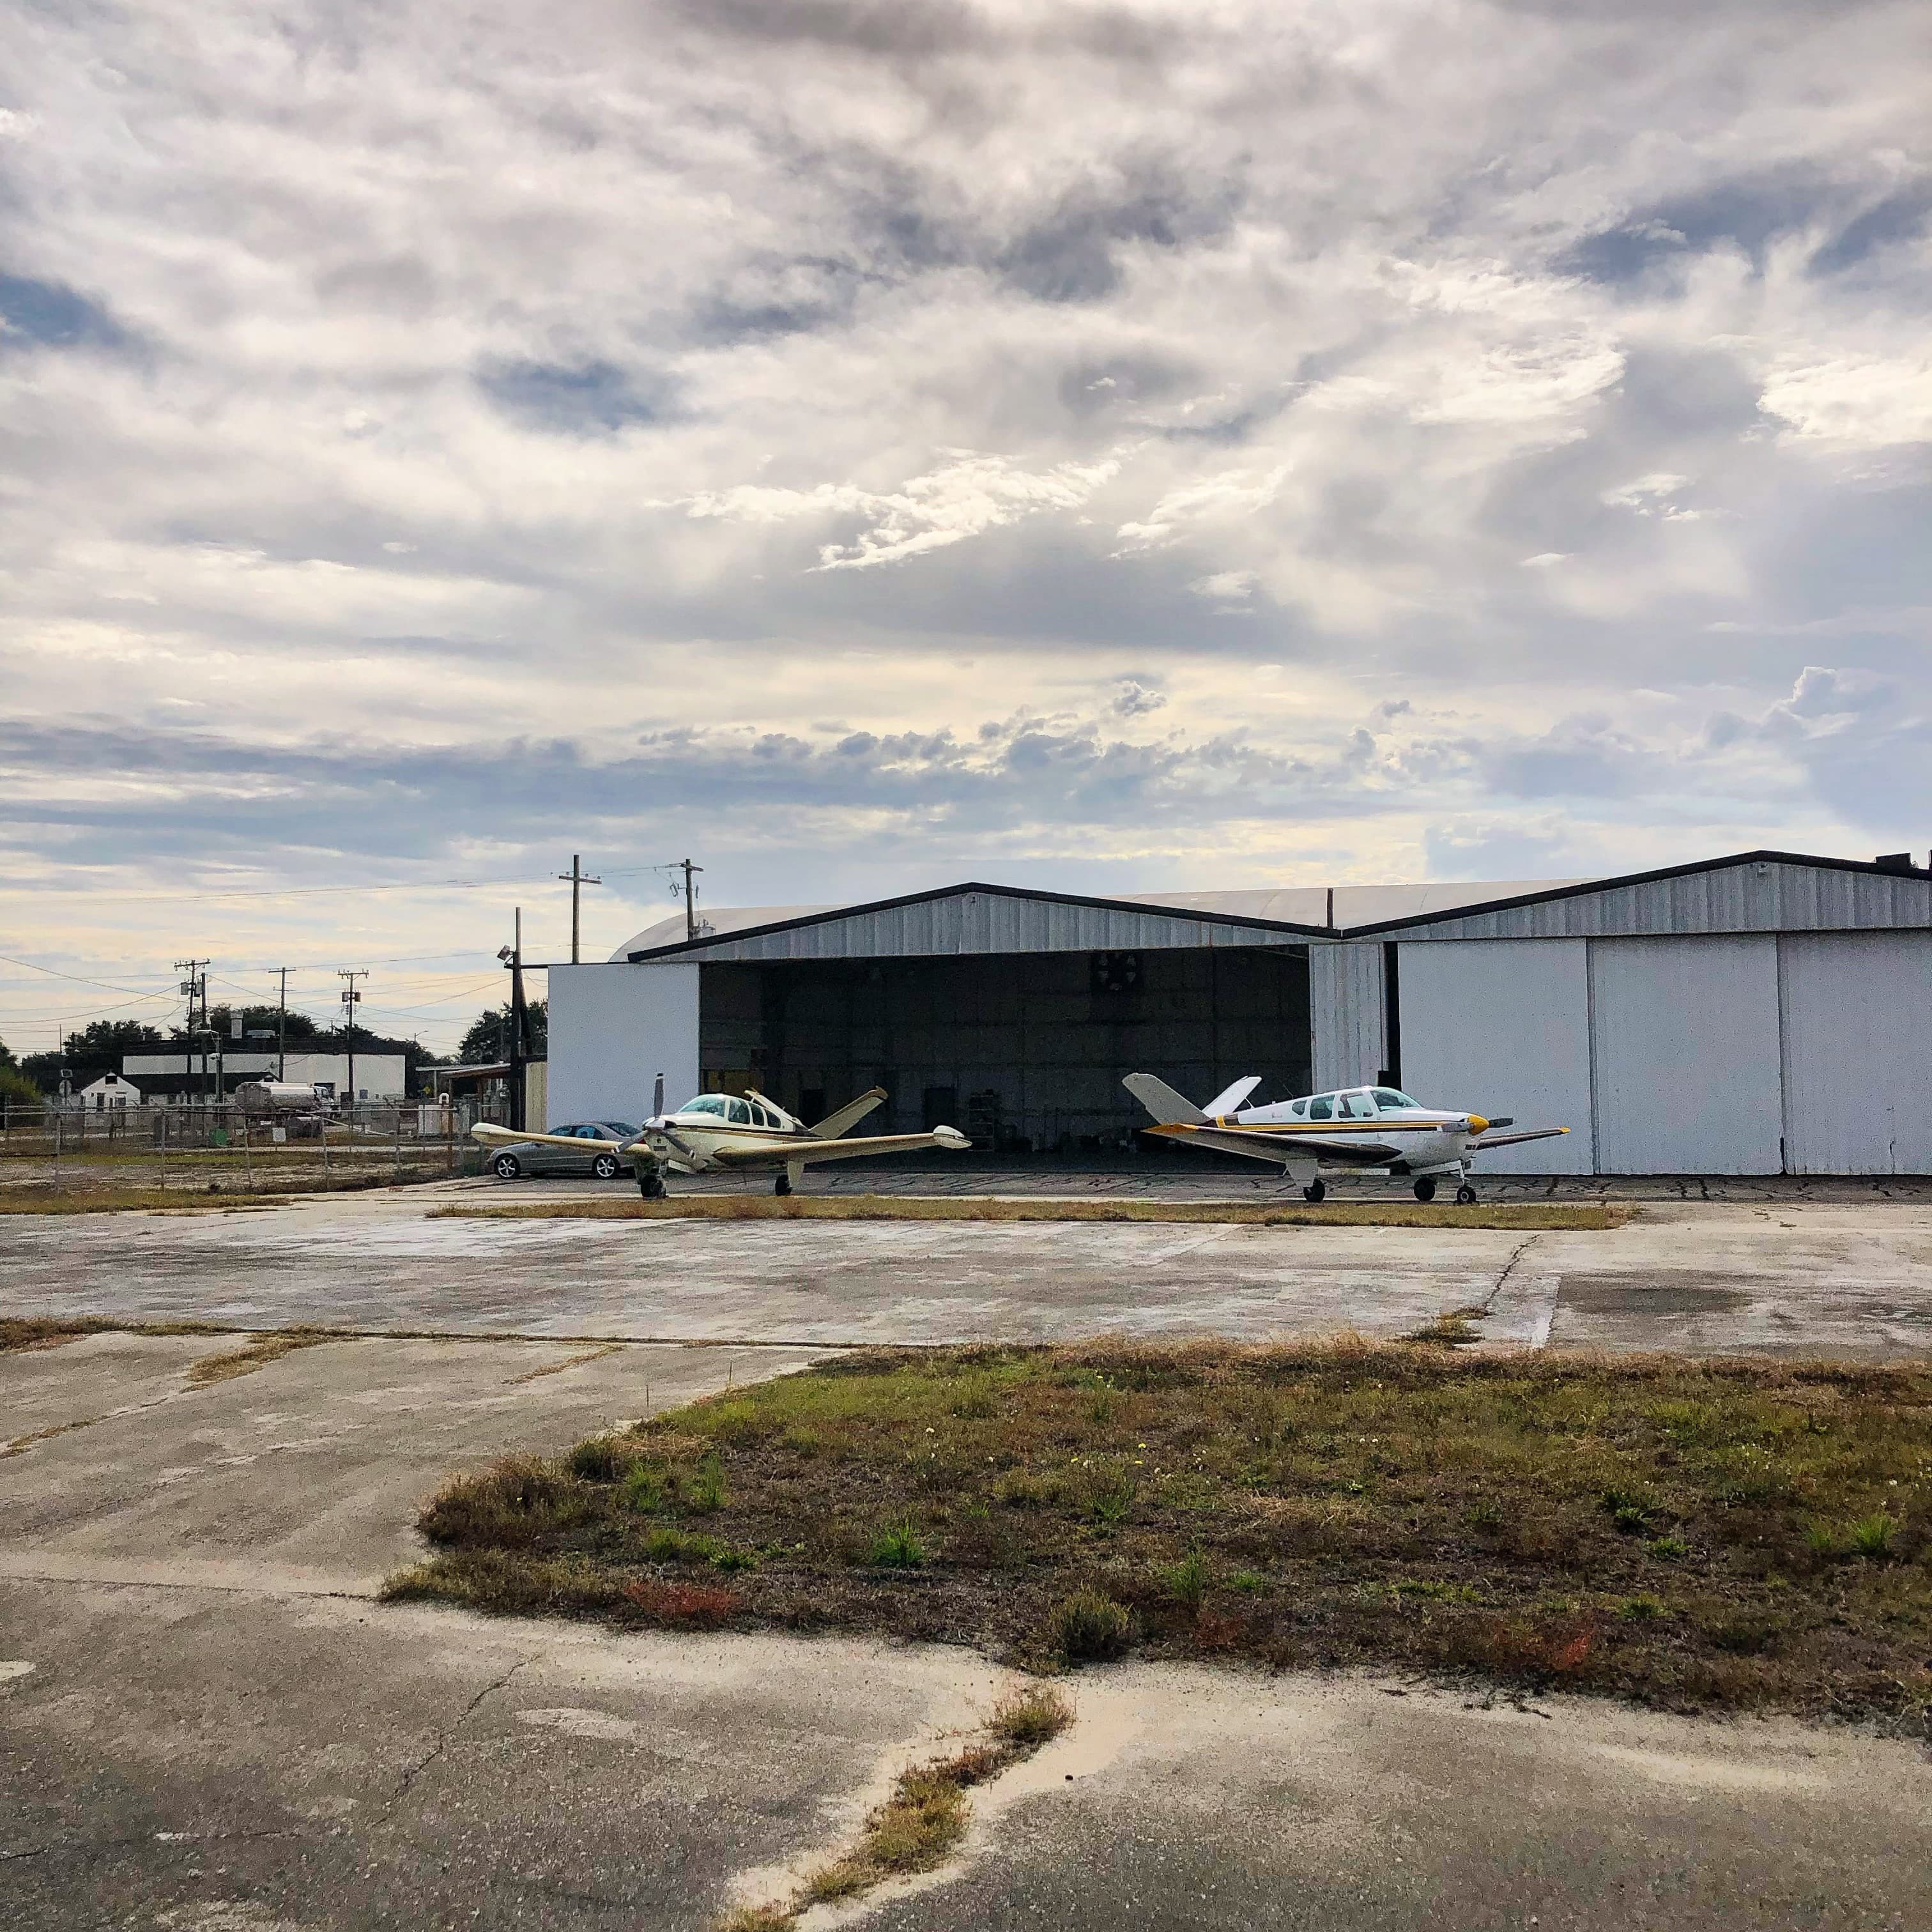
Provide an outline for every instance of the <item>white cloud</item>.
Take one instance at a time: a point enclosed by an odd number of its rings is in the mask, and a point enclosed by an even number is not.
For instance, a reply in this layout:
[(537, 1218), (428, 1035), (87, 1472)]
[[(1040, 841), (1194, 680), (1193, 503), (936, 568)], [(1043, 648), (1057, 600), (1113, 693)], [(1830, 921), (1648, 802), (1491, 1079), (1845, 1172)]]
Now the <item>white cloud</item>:
[(821, 484), (805, 490), (745, 484), (700, 494), (689, 500), (687, 514), (695, 519), (712, 518), (764, 524), (840, 517), (868, 524), (850, 542), (820, 545), (817, 569), (860, 569), (917, 556), (1048, 511), (1076, 509), (1120, 468), (1118, 459), (1064, 464), (1044, 472), (1029, 472), (1004, 457), (949, 450), (950, 462), (881, 494), (848, 484)]
[[(0, 280), (0, 725), (14, 734), (0, 906), (22, 941), (178, 950), (199, 902), (140, 910), (147, 869), (195, 889), (217, 860), (308, 885), (361, 879), (374, 852), (403, 872), (550, 878), (561, 847), (655, 859), (700, 838), (715, 897), (820, 896), (920, 880), (970, 854), (1069, 883), (1414, 870), (1519, 848), (1560, 871), (1762, 840), (1900, 843), (1851, 753), (1880, 730), (1897, 769), (1923, 761), (1932, 362), (1926, 359), (1922, 9), (1902, 0), (1686, 13), (1659, 60), (1655, 13), (1400, 1), (1119, 9), (644, 4), (538, 16), (526, 0), (481, 0), (457, 40), (427, 0), (346, 13), (216, 0), (188, 49), (164, 14), (55, 9), (9, 42)], [(410, 951), (423, 914), (404, 900), (301, 902), (200, 938)], [(494, 951), (510, 900), (477, 914), (437, 902), (440, 938)], [(126, 908), (8, 886), (98, 866)], [(862, 737), (901, 748), (837, 794)], [(686, 782), (710, 788), (690, 820), (664, 816)]]
[(1878, 449), (1899, 444), (1932, 442), (1932, 357), (1856, 355), (1828, 358), (1780, 368), (1766, 382), (1760, 400), (1761, 408), (1787, 425), (1786, 434), (1795, 440), (1852, 449)]

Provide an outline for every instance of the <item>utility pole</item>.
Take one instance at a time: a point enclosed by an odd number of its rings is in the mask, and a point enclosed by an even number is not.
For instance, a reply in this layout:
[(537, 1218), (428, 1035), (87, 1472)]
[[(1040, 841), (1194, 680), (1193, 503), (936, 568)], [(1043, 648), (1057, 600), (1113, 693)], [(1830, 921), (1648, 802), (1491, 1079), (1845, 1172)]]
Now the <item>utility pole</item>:
[(580, 870), (580, 855), (573, 854), (570, 873), (557, 875), (560, 879), (566, 880), (572, 884), (572, 934), (571, 959), (573, 964), (580, 963), (579, 926), (580, 890), (582, 885), (602, 886), (602, 878), (582, 874)]
[(507, 1050), (509, 1126), (514, 1132), (525, 1131), (524, 1070), (528, 1051), (527, 1016), (522, 971), (520, 907), (515, 909), (514, 936), (512, 945), (500, 950), (499, 958), (512, 974)]
[(352, 1111), (356, 1096), (354, 1071), (354, 1051), (353, 1040), (355, 1010), (363, 995), (356, 989), (356, 981), (369, 977), (368, 969), (338, 969), (338, 977), (348, 982), (340, 997), (344, 1012), (344, 1022), (347, 1058), (347, 1101)]
[(279, 969), (280, 984), (278, 1037), (278, 1084), (286, 1082), (286, 979), (289, 968), (284, 967)]
[[(188, 1000), (185, 1034), (184, 1074), (194, 1074), (193, 1051), (197, 1033), (196, 1010), (199, 1002), (201, 1033), (206, 1031), (206, 967), (212, 962), (206, 958), (175, 961), (176, 969), (188, 975), (180, 984), (179, 991)], [(202, 1066), (194, 1089), (197, 1099), (205, 1101), (208, 1056), (204, 1046)]]
[(687, 858), (678, 862), (684, 874), (683, 894), (686, 911), (687, 940), (694, 940), (698, 935), (698, 923), (696, 908), (694, 875), (704, 870)]

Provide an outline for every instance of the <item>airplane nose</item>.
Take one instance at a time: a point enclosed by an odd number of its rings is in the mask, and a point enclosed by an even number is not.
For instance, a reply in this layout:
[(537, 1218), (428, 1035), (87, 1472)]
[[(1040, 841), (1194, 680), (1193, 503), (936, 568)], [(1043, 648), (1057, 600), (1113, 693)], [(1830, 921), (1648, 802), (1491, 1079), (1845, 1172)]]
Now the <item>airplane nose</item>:
[(1468, 1118), (1468, 1128), (1471, 1132), (1478, 1135), (1487, 1130), (1490, 1125), (1489, 1120), (1480, 1115), (1472, 1114)]

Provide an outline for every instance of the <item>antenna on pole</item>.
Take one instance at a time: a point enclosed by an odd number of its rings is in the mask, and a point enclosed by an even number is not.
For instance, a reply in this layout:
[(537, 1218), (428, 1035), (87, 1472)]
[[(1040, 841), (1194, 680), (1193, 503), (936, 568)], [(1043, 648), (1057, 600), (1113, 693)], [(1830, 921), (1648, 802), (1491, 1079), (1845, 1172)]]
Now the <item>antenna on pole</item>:
[(354, 1070), (354, 1028), (356, 1007), (362, 1002), (362, 995), (356, 986), (356, 980), (369, 977), (368, 969), (338, 969), (338, 976), (348, 983), (340, 997), (344, 1011), (344, 1024), (347, 1060), (347, 1102), (352, 1111), (356, 1099)]

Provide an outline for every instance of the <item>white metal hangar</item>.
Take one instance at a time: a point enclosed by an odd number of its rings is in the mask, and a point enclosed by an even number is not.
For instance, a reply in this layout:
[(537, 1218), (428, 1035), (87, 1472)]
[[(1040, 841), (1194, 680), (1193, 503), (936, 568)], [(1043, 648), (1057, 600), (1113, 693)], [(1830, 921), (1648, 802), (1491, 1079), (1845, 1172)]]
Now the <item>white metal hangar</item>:
[(700, 1090), (755, 1086), (808, 1118), (876, 1083), (892, 1095), (886, 1132), (950, 1122), (992, 1150), (1062, 1151), (1128, 1144), (1142, 1120), (1120, 1078), (1142, 1068), (1202, 1099), (1247, 1072), (1264, 1076), (1259, 1099), (1377, 1080), (1402, 1086), (1424, 1101), (1573, 1129), (1570, 1136), (1486, 1156), (1485, 1172), (1724, 1174), (1932, 1174), (1932, 1119), (1919, 1084), (1932, 1058), (1932, 872), (1900, 855), (1867, 862), (1761, 850), (1646, 873), (1592, 880), (1163, 894), (1105, 899), (972, 883), (871, 904), (707, 912), (706, 931), (687, 938), (682, 915), (638, 934), (607, 964), (550, 968), (550, 1118), (639, 1118), (660, 1071), (673, 1102)]

